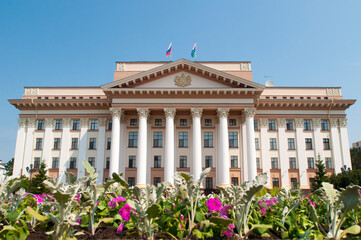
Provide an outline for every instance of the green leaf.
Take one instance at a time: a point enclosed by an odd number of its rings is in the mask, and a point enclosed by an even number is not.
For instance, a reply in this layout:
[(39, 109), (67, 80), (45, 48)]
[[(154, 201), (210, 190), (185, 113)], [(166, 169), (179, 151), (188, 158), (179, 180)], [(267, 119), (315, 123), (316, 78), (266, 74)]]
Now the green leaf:
[(134, 201), (128, 199), (127, 202), (128, 205), (133, 209), (137, 208), (135, 206), (135, 205)]
[(232, 224), (233, 220), (229, 219), (226, 219), (218, 217), (213, 216), (209, 218), (210, 222), (214, 223), (218, 225), (220, 225), (224, 227), (228, 227), (231, 222)]
[(86, 171), (87, 172), (89, 177), (93, 178), (97, 176), (96, 172), (95, 174), (95, 169), (92, 167), (88, 161), (84, 159), (83, 162), (84, 167)]
[(150, 218), (155, 218), (160, 216), (161, 211), (160, 207), (156, 204), (153, 204), (152, 206), (147, 209), (147, 213)]
[(1, 231), (0, 232), (0, 233), (4, 231), (13, 231), (18, 232), (18, 231), (15, 227), (7, 225), (5, 225)]
[(251, 227), (250, 231), (252, 231), (252, 230), (257, 228), (264, 229), (271, 229), (272, 227), (272, 225), (260, 224), (252, 224)]
[(289, 233), (287, 232), (282, 232), (281, 234), (281, 238), (284, 239), (289, 239)]
[(341, 199), (344, 205), (343, 209), (341, 210), (345, 213), (358, 206), (359, 202), (359, 198), (360, 196), (359, 191), (360, 187), (358, 186), (352, 186), (347, 188), (341, 192)]
[(195, 215), (195, 221), (198, 222), (202, 222), (205, 218), (204, 214), (200, 213), (201, 212), (196, 212)]
[(202, 239), (203, 239), (203, 235), (198, 229), (194, 229), (193, 232), (193, 236), (194, 234), (197, 238)]
[(99, 225), (102, 221), (103, 222), (107, 224), (108, 223), (112, 223), (114, 220), (114, 218), (103, 218), (99, 220)]
[(332, 205), (333, 204), (336, 202), (338, 194), (338, 192), (334, 187), (332, 184), (325, 182), (323, 182), (322, 185), (323, 187), (322, 188), (326, 194), (327, 197), (330, 201)]
[(302, 239), (310, 239), (309, 235), (311, 234), (312, 230), (313, 229), (310, 229), (306, 231), (301, 237), (302, 238), (298, 238), (301, 240)]
[(347, 234), (353, 234), (355, 235), (360, 233), (361, 229), (361, 227), (358, 225), (354, 225), (346, 229), (341, 233), (340, 238), (340, 239)]
[(38, 213), (33, 209), (29, 206), (27, 206), (27, 210), (29, 213), (31, 215), (35, 218), (40, 221), (44, 221), (48, 219), (48, 218)]

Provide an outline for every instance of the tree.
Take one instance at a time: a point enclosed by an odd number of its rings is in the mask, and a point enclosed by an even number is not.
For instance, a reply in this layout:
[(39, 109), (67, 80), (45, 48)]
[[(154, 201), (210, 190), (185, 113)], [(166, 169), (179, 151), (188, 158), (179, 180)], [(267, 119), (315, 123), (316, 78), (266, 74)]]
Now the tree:
[(34, 194), (50, 193), (49, 192), (49, 191), (42, 182), (48, 179), (47, 175), (47, 172), (46, 165), (44, 161), (42, 161), (38, 170), (38, 173), (31, 179), (30, 186), (30, 192)]
[(353, 148), (351, 150), (350, 148), (351, 161), (353, 170), (354, 169), (361, 169), (361, 149)]
[(346, 188), (348, 185), (352, 184), (357, 185), (361, 185), (361, 169), (357, 169), (351, 170), (349, 167), (347, 170), (346, 166), (343, 168), (341, 168), (341, 173), (340, 173), (336, 175), (335, 174), (331, 176), (330, 181), (333, 185), (334, 183), (335, 188), (341, 190), (342, 188)]
[(318, 155), (318, 159), (316, 161), (316, 176), (313, 184), (312, 185), (313, 191), (315, 191), (320, 188), (322, 187), (322, 182), (327, 182), (329, 181), (329, 177), (328, 179), (326, 169), (324, 162), (321, 159), (320, 155)]
[(6, 173), (4, 174), (7, 176), (12, 176), (13, 172), (14, 158), (13, 158), (4, 165)]

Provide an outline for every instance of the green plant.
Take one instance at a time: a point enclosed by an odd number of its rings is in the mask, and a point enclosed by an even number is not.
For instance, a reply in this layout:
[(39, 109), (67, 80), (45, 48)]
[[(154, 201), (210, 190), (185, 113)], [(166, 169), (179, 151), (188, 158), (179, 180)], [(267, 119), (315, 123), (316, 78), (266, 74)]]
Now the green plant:
[(316, 175), (313, 185), (312, 183), (312, 187), (313, 191), (315, 191), (322, 187), (322, 183), (324, 182), (328, 182), (328, 179), (325, 165), (323, 161), (322, 162), (321, 158), (319, 154), (318, 157), (316, 161)]
[(5, 176), (12, 176), (13, 172), (14, 158), (13, 158), (10, 160), (4, 165), (5, 169)]
[(43, 183), (44, 181), (48, 179), (46, 165), (44, 161), (42, 161), (38, 170), (37, 174), (31, 179), (31, 183), (29, 192), (33, 193), (34, 194), (38, 194), (49, 193), (49, 191), (45, 186)]

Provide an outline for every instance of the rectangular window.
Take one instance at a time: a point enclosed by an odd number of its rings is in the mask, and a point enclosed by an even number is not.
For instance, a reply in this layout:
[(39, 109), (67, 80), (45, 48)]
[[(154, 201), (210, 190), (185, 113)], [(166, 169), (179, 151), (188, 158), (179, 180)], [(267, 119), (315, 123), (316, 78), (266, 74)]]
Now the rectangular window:
[(72, 129), (73, 130), (79, 130), (80, 128), (80, 120), (73, 120)]
[(235, 186), (238, 186), (239, 185), (238, 181), (238, 177), (232, 177), (231, 180), (231, 184)]
[(162, 132), (154, 132), (153, 135), (153, 147), (162, 147)]
[(273, 187), (279, 187), (279, 178), (272, 178), (272, 181)]
[(260, 164), (260, 158), (256, 158), (256, 161), (257, 169), (261, 169)]
[(291, 187), (292, 189), (296, 189), (298, 185), (298, 181), (297, 178), (291, 178)]
[(129, 168), (136, 168), (136, 156), (129, 156)]
[(231, 156), (231, 168), (238, 168), (238, 156)]
[(309, 182), (311, 189), (315, 181), (315, 178), (309, 178)]
[(274, 169), (278, 169), (278, 158), (271, 158), (271, 168)]
[(254, 120), (254, 130), (259, 130), (258, 124), (258, 120)]
[(180, 119), (180, 126), (187, 126), (187, 119)]
[(188, 132), (179, 132), (179, 147), (188, 147)]
[(128, 147), (137, 147), (137, 140), (138, 132), (129, 132), (129, 134)]
[(180, 156), (180, 160), (179, 164), (180, 168), (187, 168), (187, 156)]
[(78, 149), (78, 138), (72, 138), (71, 149), (75, 150)]
[(89, 149), (96, 149), (96, 138), (90, 138), (89, 145)]
[(311, 120), (304, 120), (304, 130), (311, 130)]
[(288, 138), (288, 150), (295, 150), (295, 145), (294, 138)]
[(258, 150), (259, 150), (259, 138), (255, 138), (255, 149)]
[(306, 150), (312, 150), (313, 149), (312, 144), (312, 139), (310, 138), (306, 138), (305, 141), (306, 146)]
[(54, 138), (54, 142), (53, 149), (56, 150), (60, 149), (61, 145), (61, 139), (59, 138)]
[(108, 130), (112, 130), (112, 120), (111, 118), (108, 122)]
[(59, 165), (59, 158), (57, 157), (53, 157), (52, 160), (52, 168), (59, 168), (58, 163)]
[(212, 168), (213, 167), (212, 162), (212, 156), (205, 156), (205, 167), (208, 168)]
[(42, 140), (44, 139), (40, 138), (36, 138), (36, 144), (35, 149), (37, 150), (41, 150), (42, 148)]
[(37, 130), (44, 130), (45, 126), (45, 120), (38, 120)]
[(324, 150), (330, 150), (330, 147), (329, 138), (323, 138), (323, 144)]
[(321, 130), (325, 130), (323, 131), (329, 130), (328, 124), (328, 120), (321, 120)]
[(89, 157), (88, 160), (89, 164), (93, 167), (95, 167), (95, 157)]
[(91, 120), (90, 130), (98, 130), (98, 120)]
[(128, 183), (129, 187), (134, 187), (135, 185), (135, 178), (133, 177), (128, 177)]
[(270, 149), (273, 150), (277, 149), (277, 142), (276, 138), (270, 138)]
[(110, 157), (107, 157), (106, 160), (106, 164), (105, 169), (109, 169), (110, 167)]
[(162, 119), (155, 119), (155, 126), (162, 126)]
[(293, 120), (286, 120), (286, 129), (289, 130), (294, 130)]
[(137, 119), (130, 119), (130, 125), (132, 126), (136, 126), (137, 124)]
[(329, 169), (333, 168), (332, 165), (332, 163), (331, 158), (327, 157), (325, 158), (326, 168)]
[(237, 119), (229, 119), (229, 126), (236, 126), (237, 125), (236, 120)]
[(268, 130), (276, 130), (276, 121), (274, 120), (268, 120)]
[(55, 123), (55, 130), (62, 130), (62, 120), (56, 120)]
[(204, 132), (204, 147), (213, 147), (213, 132)]
[(154, 156), (154, 168), (161, 168), (161, 156)]
[(205, 188), (208, 189), (213, 189), (213, 178), (211, 177), (206, 177), (206, 184)]
[(34, 160), (34, 169), (39, 169), (40, 167), (40, 158), (39, 157), (35, 157)]
[(238, 147), (238, 133), (236, 132), (229, 132), (229, 147)]
[(212, 126), (212, 119), (205, 119), (205, 126)]
[(70, 160), (69, 168), (72, 169), (76, 169), (77, 158), (75, 157), (71, 157)]
[(314, 158), (313, 157), (309, 157), (307, 158), (308, 168), (311, 169), (315, 168), (314, 163)]
[(160, 183), (161, 183), (161, 178), (159, 177), (154, 177), (153, 181), (153, 185), (156, 186)]
[(296, 169), (297, 168), (296, 165), (296, 158), (292, 157), (290, 157), (289, 160), (289, 168), (292, 169)]
[(106, 149), (108, 150), (111, 149), (111, 138), (107, 138), (107, 144), (106, 147), (107, 145)]

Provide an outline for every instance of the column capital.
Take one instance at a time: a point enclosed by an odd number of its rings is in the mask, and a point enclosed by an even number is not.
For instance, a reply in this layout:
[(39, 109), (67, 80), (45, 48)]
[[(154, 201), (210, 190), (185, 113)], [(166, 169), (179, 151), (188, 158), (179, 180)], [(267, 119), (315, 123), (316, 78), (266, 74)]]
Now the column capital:
[(70, 127), (71, 125), (71, 119), (69, 118), (64, 118), (63, 121), (63, 127)]
[(191, 112), (192, 118), (199, 117), (199, 119), (202, 115), (203, 109), (201, 108), (191, 108)]
[(82, 127), (88, 127), (89, 125), (89, 119), (87, 118), (82, 118), (80, 121), (81, 128)]
[(150, 112), (148, 108), (138, 108), (136, 109), (138, 113), (138, 117), (141, 118), (141, 117), (148, 118), (149, 116), (149, 112)]
[(345, 118), (341, 119), (339, 119), (339, 126), (342, 127), (346, 127), (347, 125), (347, 119)]
[(303, 123), (303, 119), (300, 118), (296, 118), (295, 121), (296, 128), (302, 128), (303, 126), (304, 121)]
[(123, 112), (121, 108), (111, 108), (109, 109), (112, 114), (113, 119), (115, 117), (116, 117), (120, 118), (123, 114)]
[(45, 121), (45, 127), (53, 127), (54, 121), (54, 119), (50, 118), (46, 118)]
[(98, 125), (102, 127), (106, 126), (107, 120), (106, 118), (100, 118), (98, 121)]
[(320, 128), (321, 126), (321, 119), (319, 118), (314, 118), (313, 120), (312, 118), (313, 127), (316, 128)]
[(330, 119), (330, 123), (331, 127), (338, 127), (338, 119)]
[(27, 119), (21, 118), (19, 118), (18, 121), (18, 126), (21, 127), (26, 127)]
[(267, 127), (268, 125), (268, 120), (264, 118), (261, 118), (260, 121), (260, 127), (262, 128), (263, 127)]
[(36, 119), (34, 118), (30, 118), (28, 119), (27, 120), (27, 127), (29, 127), (32, 128), (30, 127), (35, 128), (36, 123)]
[(284, 118), (278, 118), (277, 120), (277, 124), (279, 128), (285, 128), (286, 126), (286, 119)]
[(164, 110), (166, 118), (174, 118), (176, 113), (176, 109), (174, 108), (164, 108)]
[(229, 112), (230, 109), (228, 108), (218, 108), (217, 113), (218, 117), (220, 118), (224, 117), (222, 118), (228, 118)]
[(246, 108), (244, 109), (244, 113), (247, 119), (248, 118), (254, 117), (256, 109), (254, 108)]

